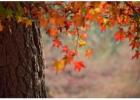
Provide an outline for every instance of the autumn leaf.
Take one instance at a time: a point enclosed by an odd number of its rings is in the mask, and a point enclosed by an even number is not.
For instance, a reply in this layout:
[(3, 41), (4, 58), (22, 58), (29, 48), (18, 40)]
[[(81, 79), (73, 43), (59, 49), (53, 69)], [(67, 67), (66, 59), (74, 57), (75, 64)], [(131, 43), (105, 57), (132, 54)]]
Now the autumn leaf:
[(132, 59), (138, 59), (140, 55), (140, 51), (136, 51), (134, 55), (133, 54)]
[(74, 63), (74, 67), (75, 71), (76, 71), (80, 72), (82, 68), (85, 68), (85, 66), (83, 62), (81, 61), (75, 61)]
[(87, 49), (85, 52), (85, 56), (89, 58), (92, 57), (93, 53), (93, 50), (91, 49)]
[(132, 49), (140, 47), (140, 42), (135, 40), (131, 42), (130, 45), (132, 48)]
[(23, 18), (20, 16), (16, 16), (17, 22), (19, 23), (23, 21)]
[(106, 30), (106, 29), (105, 25), (102, 25), (100, 26), (101, 32), (105, 32)]
[(62, 52), (68, 52), (68, 50), (69, 50), (67, 45), (65, 45), (64, 47), (63, 45)]
[(90, 14), (90, 10), (86, 15), (85, 17), (87, 20), (91, 20), (91, 22), (94, 18), (94, 16), (91, 12)]
[(43, 16), (42, 15), (39, 19), (40, 23), (41, 26), (45, 28), (46, 28), (48, 24), (48, 20)]
[(82, 26), (83, 24), (83, 19), (81, 14), (76, 14), (73, 18), (74, 25), (77, 26)]
[[(56, 25), (56, 18), (55, 17), (51, 17), (50, 19), (49, 17), (49, 23), (52, 25)], [(58, 18), (58, 20), (59, 20), (59, 19)]]
[(65, 25), (66, 30), (68, 30), (72, 24), (72, 22), (71, 21), (67, 21), (66, 20)]
[(65, 17), (58, 17), (58, 19), (56, 21), (57, 25), (61, 27), (65, 26)]
[(1, 20), (0, 22), (0, 32), (3, 31), (3, 25), (1, 24)]
[(54, 39), (53, 42), (53, 46), (59, 48), (62, 44), (60, 40), (58, 39)]
[(80, 33), (80, 38), (83, 39), (87, 39), (88, 36), (87, 33), (82, 33), (81, 35)]
[(32, 20), (28, 19), (27, 18), (24, 22), (26, 26), (26, 27), (31, 26), (32, 26)]
[(58, 31), (57, 28), (50, 28), (48, 31), (49, 35), (52, 37), (56, 37), (58, 35)]
[(64, 59), (56, 60), (54, 64), (56, 72), (59, 72), (64, 71), (66, 63), (66, 59), (62, 58)]
[(85, 41), (81, 39), (78, 41), (79, 47), (85, 46), (87, 44), (86, 41)]
[(123, 33), (117, 32), (116, 32), (114, 37), (115, 39), (115, 41), (121, 41), (125, 39), (125, 35)]
[(71, 63), (72, 62), (75, 55), (77, 54), (75, 50), (68, 50), (68, 52), (66, 54), (65, 59), (66, 57), (66, 62), (69, 63)]
[(134, 39), (135, 36), (133, 35), (135, 34), (129, 33), (128, 32), (127, 37), (129, 40), (129, 41), (133, 39)]
[(32, 20), (26, 17), (17, 16), (16, 18), (18, 23), (22, 23), (26, 25), (26, 27), (33, 25), (32, 24)]

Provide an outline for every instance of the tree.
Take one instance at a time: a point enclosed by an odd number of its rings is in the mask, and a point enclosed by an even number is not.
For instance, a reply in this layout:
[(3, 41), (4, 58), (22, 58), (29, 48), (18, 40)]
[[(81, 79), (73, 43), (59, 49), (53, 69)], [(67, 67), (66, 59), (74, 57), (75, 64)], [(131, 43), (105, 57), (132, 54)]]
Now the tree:
[[(45, 30), (47, 35), (49, 35), (52, 40), (53, 46), (58, 49), (62, 49), (62, 53), (65, 55), (60, 59), (54, 61), (54, 65), (57, 71), (61, 71), (64, 70), (66, 65), (73, 63), (75, 71), (79, 71), (83, 68), (85, 68), (85, 64), (81, 61), (75, 61), (74, 58), (78, 53), (78, 49), (87, 45), (88, 45), (86, 41), (88, 37), (87, 31), (93, 21), (96, 21), (100, 27), (101, 31), (106, 31), (106, 28), (111, 28), (118, 23), (120, 29), (115, 33), (114, 37), (117, 42), (123, 41), (125, 39), (129, 39), (130, 46), (135, 53), (132, 57), (138, 59), (140, 55), (140, 25), (139, 27), (140, 21), (140, 13), (139, 2), (1, 2), (0, 5), (0, 57), (1, 55), (0, 62), (0, 74), (2, 74), (0, 77), (0, 88), (1, 90), (0, 95), (3, 97), (46, 97), (46, 91), (44, 83), (43, 68), (42, 54), (40, 40), (40, 26)], [(73, 48), (70, 48), (62, 42), (60, 38), (63, 35), (70, 36), (74, 36)], [(90, 47), (85, 52), (85, 56), (88, 57), (92, 56), (93, 51)], [(128, 30), (124, 30), (124, 26), (128, 26)]]
[(24, 25), (17, 23), (18, 22), (14, 19), (8, 20), (10, 19), (5, 18), (0, 22), (4, 25), (4, 29), (1, 33), (0, 31), (0, 97), (48, 97), (44, 79), (43, 70), (44, 68), (42, 56), (41, 42), (40, 40), (41, 36), (38, 23), (36, 20), (32, 22), (32, 26), (27, 27)]

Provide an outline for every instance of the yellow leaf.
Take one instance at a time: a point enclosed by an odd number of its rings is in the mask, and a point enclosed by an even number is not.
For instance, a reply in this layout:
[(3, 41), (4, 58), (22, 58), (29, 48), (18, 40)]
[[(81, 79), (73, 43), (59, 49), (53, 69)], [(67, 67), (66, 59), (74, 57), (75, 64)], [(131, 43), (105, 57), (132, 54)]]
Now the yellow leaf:
[(86, 45), (86, 41), (85, 41), (81, 39), (78, 41), (79, 46), (82, 47), (80, 46), (85, 46)]
[(26, 26), (32, 26), (32, 20), (28, 19), (26, 19), (25, 22)]
[(32, 25), (32, 20), (29, 19), (25, 17), (17, 16), (16, 18), (18, 23), (23, 23), (27, 26), (25, 27), (30, 26)]
[(17, 16), (16, 18), (18, 23), (22, 22), (23, 18), (21, 16)]
[(102, 10), (100, 8), (96, 8), (93, 10), (97, 13), (98, 13)]
[(106, 18), (104, 18), (103, 21), (104, 24), (106, 24), (110, 21)]
[(90, 14), (94, 15), (95, 14), (95, 10), (94, 9), (90, 9), (89, 12)]
[(56, 61), (55, 61), (54, 65), (57, 72), (65, 70), (64, 69), (66, 64), (66, 60), (64, 58)]

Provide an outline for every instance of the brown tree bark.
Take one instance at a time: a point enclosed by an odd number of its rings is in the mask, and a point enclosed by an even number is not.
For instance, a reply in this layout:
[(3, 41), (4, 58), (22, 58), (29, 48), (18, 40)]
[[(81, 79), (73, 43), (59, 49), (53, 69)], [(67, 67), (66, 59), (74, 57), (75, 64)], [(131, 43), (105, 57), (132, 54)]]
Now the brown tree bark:
[(48, 97), (47, 92), (45, 85), (43, 70), (44, 68), (42, 56), (42, 52), (40, 39), (41, 37), (40, 31), (38, 27), (38, 23), (34, 21), (32, 26), (31, 27), (27, 27), (24, 25), (20, 24), (13, 20), (9, 21), (10, 20), (6, 19), (2, 22), (4, 26), (4, 30), (1, 32), (0, 33), (0, 97)]

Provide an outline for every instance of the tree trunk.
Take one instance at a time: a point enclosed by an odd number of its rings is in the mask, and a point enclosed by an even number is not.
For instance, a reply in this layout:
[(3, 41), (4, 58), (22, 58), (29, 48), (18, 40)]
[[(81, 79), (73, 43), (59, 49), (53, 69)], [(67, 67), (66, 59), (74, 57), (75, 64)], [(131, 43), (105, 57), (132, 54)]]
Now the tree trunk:
[(41, 43), (40, 40), (41, 36), (40, 31), (38, 27), (38, 23), (34, 21), (32, 26), (27, 28), (25, 25), (20, 24), (13, 20), (10, 21), (5, 19), (2, 23), (3, 23), (4, 29), (1, 33), (0, 31), (0, 97), (48, 97), (45, 85), (43, 70), (44, 69), (42, 55)]

